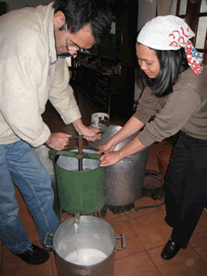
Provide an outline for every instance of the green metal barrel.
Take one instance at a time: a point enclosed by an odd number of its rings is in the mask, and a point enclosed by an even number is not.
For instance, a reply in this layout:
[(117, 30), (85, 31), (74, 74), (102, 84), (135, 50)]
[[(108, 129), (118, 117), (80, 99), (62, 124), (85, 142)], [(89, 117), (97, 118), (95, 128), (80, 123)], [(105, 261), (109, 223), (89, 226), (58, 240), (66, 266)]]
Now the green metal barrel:
[[(60, 208), (65, 211), (71, 214), (75, 214), (76, 211), (83, 215), (99, 212), (106, 203), (106, 168), (102, 167), (99, 167), (99, 161), (100, 155), (93, 150), (83, 149), (83, 154), (77, 153), (77, 149), (69, 151), (60, 151), (50, 150), (50, 157), (54, 160), (55, 164), (55, 171), (59, 198)], [(82, 171), (79, 171), (79, 163), (81, 159), (82, 165)]]

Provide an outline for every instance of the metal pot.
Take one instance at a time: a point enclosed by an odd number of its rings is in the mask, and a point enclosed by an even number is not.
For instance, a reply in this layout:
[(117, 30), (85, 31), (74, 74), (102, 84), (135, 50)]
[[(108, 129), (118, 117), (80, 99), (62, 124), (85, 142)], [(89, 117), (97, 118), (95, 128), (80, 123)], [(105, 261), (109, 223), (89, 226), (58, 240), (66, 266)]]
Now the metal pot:
[[(68, 276), (66, 275), (75, 276), (83, 275), (98, 276), (113, 276), (114, 255), (115, 251), (125, 249), (125, 235), (121, 235), (122, 243), (122, 247), (117, 249), (116, 248), (116, 237), (113, 228), (105, 221), (99, 218), (90, 216), (81, 216), (77, 230), (75, 232), (74, 219), (70, 219), (61, 224), (56, 231), (53, 237), (53, 248), (55, 252), (56, 263), (59, 276)], [(97, 252), (101, 253), (98, 260), (97, 257)], [(75, 259), (71, 256), (77, 255)], [(93, 251), (96, 255), (93, 255)], [(89, 259), (89, 253), (91, 254)]]
[[(106, 190), (106, 204), (112, 206), (119, 206), (128, 205), (135, 202), (139, 198), (141, 197), (141, 193), (144, 182), (144, 176), (148, 151), (148, 150), (147, 148), (137, 153), (125, 158), (118, 163), (114, 165), (107, 167)], [(114, 125), (109, 125), (111, 126), (101, 128), (100, 131), (103, 133), (101, 139), (95, 142), (89, 142), (90, 147), (94, 149), (103, 144), (109, 141), (122, 127)], [(120, 143), (115, 147), (115, 151), (120, 149), (131, 141), (138, 133), (134, 134)]]

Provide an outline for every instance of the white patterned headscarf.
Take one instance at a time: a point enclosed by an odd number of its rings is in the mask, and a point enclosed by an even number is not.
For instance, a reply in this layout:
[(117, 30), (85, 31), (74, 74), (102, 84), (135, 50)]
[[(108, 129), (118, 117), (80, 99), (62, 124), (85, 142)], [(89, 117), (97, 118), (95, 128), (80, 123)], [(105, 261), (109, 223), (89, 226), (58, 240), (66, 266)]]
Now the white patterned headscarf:
[(194, 33), (183, 19), (173, 15), (168, 15), (166, 16), (159, 16), (147, 22), (138, 34), (137, 41), (142, 44), (153, 49), (160, 50), (179, 50), (182, 46), (185, 50), (186, 56), (188, 63), (195, 75), (198, 75), (202, 70), (201, 64), (202, 62), (202, 58), (198, 51), (194, 48), (190, 40), (190, 39), (196, 35)]

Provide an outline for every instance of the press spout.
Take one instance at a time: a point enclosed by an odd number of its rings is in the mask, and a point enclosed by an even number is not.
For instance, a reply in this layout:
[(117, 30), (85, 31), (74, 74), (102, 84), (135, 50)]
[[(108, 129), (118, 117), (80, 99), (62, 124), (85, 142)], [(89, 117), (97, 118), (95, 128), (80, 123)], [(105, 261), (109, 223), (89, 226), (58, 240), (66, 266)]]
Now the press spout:
[(74, 216), (73, 224), (79, 224), (80, 222), (80, 212), (76, 212), (75, 211)]

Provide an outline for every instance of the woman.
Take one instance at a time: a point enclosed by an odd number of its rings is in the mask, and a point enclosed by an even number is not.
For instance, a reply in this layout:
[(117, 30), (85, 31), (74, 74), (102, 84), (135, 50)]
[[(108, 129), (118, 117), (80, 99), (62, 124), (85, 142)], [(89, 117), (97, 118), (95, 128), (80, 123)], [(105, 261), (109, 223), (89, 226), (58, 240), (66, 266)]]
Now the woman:
[[(207, 196), (207, 187), (206, 183), (207, 173), (207, 71), (205, 66), (201, 66), (202, 59), (190, 41), (194, 34), (184, 20), (172, 15), (157, 17), (148, 22), (141, 30), (137, 38), (136, 50), (140, 72), (138, 80), (145, 88), (139, 102), (135, 113), (118, 133), (105, 144), (99, 147), (99, 153), (106, 153), (100, 157), (100, 166), (109, 166), (119, 162), (122, 158), (135, 153), (149, 146), (155, 142), (159, 142), (179, 132), (179, 136), (174, 147), (165, 181), (166, 222), (173, 228), (171, 236), (160, 255), (166, 260), (173, 258), (181, 248), (186, 248), (204, 207)], [(118, 151), (112, 151), (119, 142), (138, 131), (140, 130), (139, 134), (129, 143)]]

